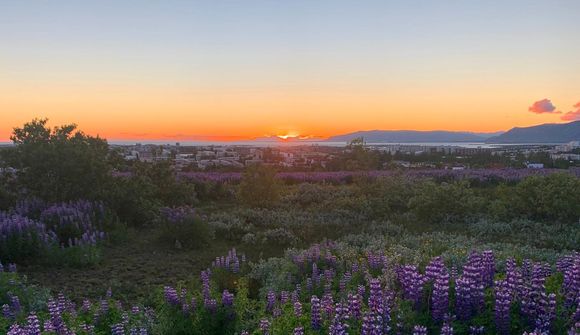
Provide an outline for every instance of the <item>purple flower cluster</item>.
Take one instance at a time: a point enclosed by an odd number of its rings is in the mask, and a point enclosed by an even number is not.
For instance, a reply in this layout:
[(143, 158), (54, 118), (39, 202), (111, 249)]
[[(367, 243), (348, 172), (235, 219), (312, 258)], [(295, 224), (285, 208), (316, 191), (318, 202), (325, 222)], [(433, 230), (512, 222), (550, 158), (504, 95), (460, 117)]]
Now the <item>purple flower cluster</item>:
[(98, 202), (77, 201), (75, 202), (57, 203), (48, 207), (41, 212), (40, 219), (50, 230), (54, 231), (58, 238), (60, 244), (68, 247), (80, 245), (94, 245), (99, 241), (105, 238), (104, 230), (107, 218), (107, 213), (103, 204)]
[[(556, 169), (522, 169), (504, 168), (502, 169), (470, 169), (462, 170), (440, 169), (435, 169), (413, 170), (405, 171), (405, 176), (412, 178), (452, 179), (459, 180), (463, 179), (483, 181), (499, 180), (510, 181), (517, 181), (530, 176), (546, 176), (555, 173), (568, 173), (575, 176), (580, 177), (580, 169), (570, 169), (566, 170)], [(319, 183), (321, 182), (344, 183), (359, 177), (370, 178), (372, 179), (384, 177), (390, 177), (400, 172), (389, 170), (376, 170), (374, 171), (337, 171), (315, 172), (280, 172), (276, 174), (276, 178), (286, 181), (298, 183), (303, 182)], [(240, 172), (182, 172), (178, 174), (178, 178), (198, 182), (212, 182), (216, 183), (239, 182), (244, 175)]]
[(426, 276), (433, 281), (433, 287), (431, 299), (431, 311), (433, 319), (438, 322), (443, 320), (445, 315), (448, 313), (449, 305), (449, 276), (448, 271), (440, 257), (435, 257), (429, 264), (426, 269)]
[(216, 257), (212, 264), (212, 268), (219, 268), (224, 269), (233, 273), (239, 273), (241, 264), (246, 262), (246, 258), (243, 254), (239, 258), (235, 247), (234, 249), (229, 250), (227, 256)]
[(404, 298), (412, 301), (417, 308), (420, 303), (422, 298), (424, 285), (427, 281), (427, 277), (419, 272), (417, 266), (413, 265), (403, 265), (398, 269), (397, 273), (398, 277), (403, 293)]

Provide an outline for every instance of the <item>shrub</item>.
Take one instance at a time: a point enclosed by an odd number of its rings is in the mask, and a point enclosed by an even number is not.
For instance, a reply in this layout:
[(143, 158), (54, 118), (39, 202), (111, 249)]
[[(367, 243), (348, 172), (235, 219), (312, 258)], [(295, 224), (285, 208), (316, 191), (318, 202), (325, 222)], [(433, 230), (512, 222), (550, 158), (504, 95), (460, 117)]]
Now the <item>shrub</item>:
[(417, 193), (409, 200), (409, 206), (412, 213), (423, 222), (436, 223), (447, 221), (463, 220), (476, 215), (482, 211), (483, 207), (483, 199), (476, 195), (474, 191), (470, 188), (468, 183), (464, 181), (438, 184), (430, 181), (420, 183)]
[(202, 247), (210, 241), (213, 235), (209, 225), (196, 214), (195, 210), (190, 207), (182, 207), (170, 208), (166, 207), (161, 209), (160, 221), (161, 227), (160, 240), (167, 245), (179, 248), (194, 249)]
[(574, 176), (562, 173), (556, 173), (544, 177), (536, 176), (527, 177), (514, 187), (505, 187), (498, 188), (497, 195), (497, 199), (493, 204), (496, 214), (501, 217), (514, 218), (526, 218), (546, 220), (555, 220), (563, 222), (577, 223), (580, 218), (580, 179)]
[(244, 173), (239, 190), (239, 199), (244, 204), (251, 207), (269, 207), (276, 203), (279, 199), (279, 187), (274, 170), (265, 166), (259, 165), (255, 165), (248, 167)]
[(56, 244), (56, 235), (52, 232), (46, 229), (45, 225), (41, 223), (16, 214), (9, 214), (5, 212), (0, 212), (0, 258), (12, 262), (18, 262), (29, 261), (41, 255), (43, 251)]

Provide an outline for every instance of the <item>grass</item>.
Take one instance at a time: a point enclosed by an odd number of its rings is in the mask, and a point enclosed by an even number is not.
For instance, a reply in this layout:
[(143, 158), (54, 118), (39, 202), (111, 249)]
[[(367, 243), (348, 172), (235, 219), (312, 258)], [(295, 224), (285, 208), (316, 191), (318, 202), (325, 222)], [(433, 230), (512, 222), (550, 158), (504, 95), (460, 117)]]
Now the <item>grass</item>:
[(199, 276), (200, 271), (208, 267), (216, 256), (226, 254), (230, 247), (225, 241), (215, 240), (207, 246), (196, 250), (180, 250), (167, 248), (160, 245), (158, 241), (159, 230), (154, 228), (129, 231), (127, 240), (104, 248), (103, 253), (103, 260), (97, 265), (86, 268), (56, 268), (40, 265), (20, 266), (19, 271), (27, 275), (31, 282), (40, 284), (50, 289), (54, 292), (62, 292), (71, 297), (86, 297), (93, 298), (103, 296), (108, 288), (112, 289), (116, 298), (123, 301), (132, 302), (147, 298), (162, 285), (173, 284), (179, 281), (186, 280)]

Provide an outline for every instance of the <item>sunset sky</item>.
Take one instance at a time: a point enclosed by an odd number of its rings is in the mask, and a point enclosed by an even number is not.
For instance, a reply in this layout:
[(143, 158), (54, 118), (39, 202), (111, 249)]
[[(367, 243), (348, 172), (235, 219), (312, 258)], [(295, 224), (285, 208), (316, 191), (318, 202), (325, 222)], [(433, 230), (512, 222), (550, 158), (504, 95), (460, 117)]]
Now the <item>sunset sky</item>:
[(358, 130), (387, 129), (494, 131), (523, 126), (580, 119), (580, 1), (510, 1), (338, 1), (216, 1), (16, 1), (0, 0), (0, 141), (7, 141), (12, 128), (36, 117), (49, 117), (51, 124), (76, 123), (85, 131), (112, 139), (236, 139), (275, 135), (326, 136)]

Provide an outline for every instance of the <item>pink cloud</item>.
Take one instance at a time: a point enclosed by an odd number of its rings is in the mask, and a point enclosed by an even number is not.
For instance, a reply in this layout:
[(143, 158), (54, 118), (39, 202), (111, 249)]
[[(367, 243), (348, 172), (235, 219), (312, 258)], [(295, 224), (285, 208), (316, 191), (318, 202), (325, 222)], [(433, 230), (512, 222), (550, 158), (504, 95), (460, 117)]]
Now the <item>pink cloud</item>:
[(575, 121), (580, 120), (580, 102), (579, 102), (573, 106), (573, 107), (577, 110), (568, 112), (561, 116), (561, 119), (567, 121)]
[(527, 109), (531, 112), (539, 114), (550, 113), (560, 113), (562, 112), (556, 111), (556, 108), (549, 99), (544, 99), (535, 102)]

